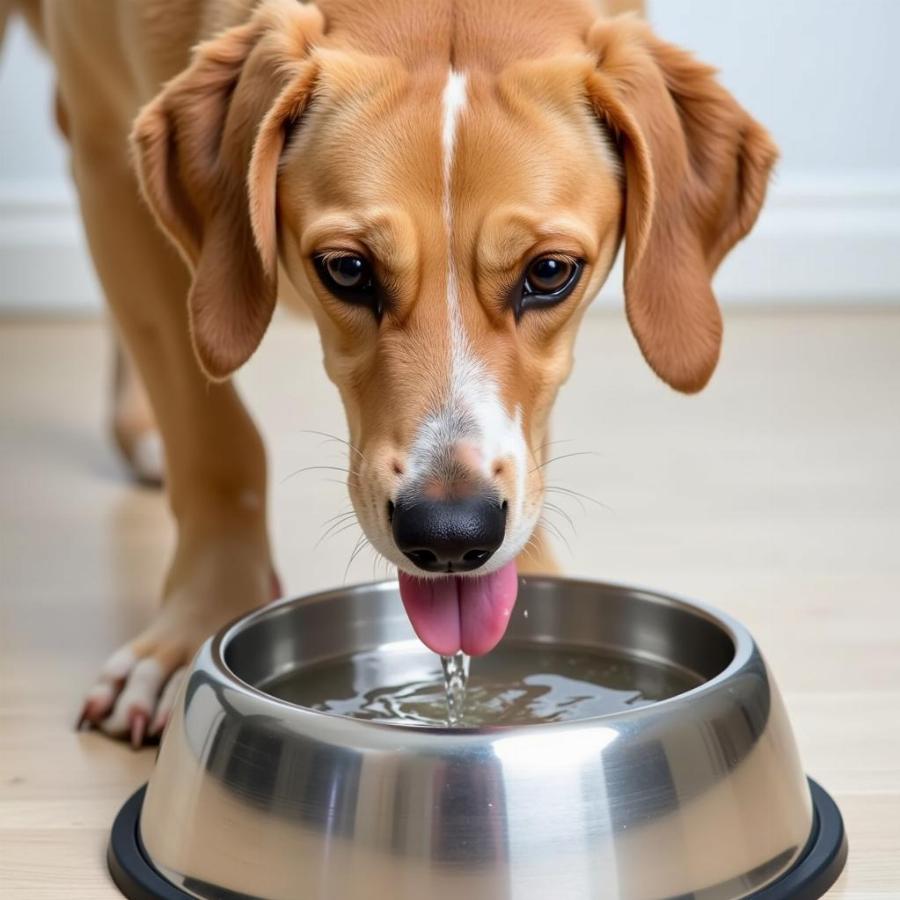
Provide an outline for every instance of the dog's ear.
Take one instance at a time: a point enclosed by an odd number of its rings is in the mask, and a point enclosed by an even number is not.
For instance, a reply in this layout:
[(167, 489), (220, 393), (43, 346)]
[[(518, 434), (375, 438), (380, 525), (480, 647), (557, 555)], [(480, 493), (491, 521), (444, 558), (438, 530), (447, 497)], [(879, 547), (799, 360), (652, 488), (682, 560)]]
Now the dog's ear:
[(588, 90), (595, 112), (609, 125), (620, 144), (625, 170), (625, 294), (628, 319), (647, 362), (664, 381), (682, 392), (702, 390), (712, 374), (719, 358), (722, 330), (721, 316), (711, 288), (711, 277), (727, 251), (752, 228), (762, 204), (777, 150), (766, 132), (715, 79), (713, 70), (683, 51), (656, 38), (644, 23), (628, 17), (597, 22), (587, 40), (598, 61), (589, 78)]
[(310, 45), (322, 32), (322, 18), (316, 7), (291, 0), (265, 0), (249, 21), (197, 46), (190, 66), (166, 85), (159, 95), (140, 112), (132, 131), (132, 151), (142, 191), (157, 219), (192, 269), (193, 280), (188, 299), (191, 334), (200, 364), (211, 379), (225, 379), (255, 351), (273, 314), (277, 289), (276, 185), (278, 164), (288, 128), (299, 117), (310, 95), (316, 68), (309, 58)]

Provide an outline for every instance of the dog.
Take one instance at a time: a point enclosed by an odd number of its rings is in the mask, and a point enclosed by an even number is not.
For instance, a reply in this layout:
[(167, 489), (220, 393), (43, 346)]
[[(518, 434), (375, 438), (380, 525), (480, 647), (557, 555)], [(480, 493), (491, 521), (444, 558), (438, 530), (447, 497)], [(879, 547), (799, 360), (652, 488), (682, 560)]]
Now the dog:
[(337, 385), (346, 411), (353, 464), (347, 482), (355, 513), (371, 545), (398, 569), (401, 596), (416, 634), (435, 652), (485, 654), (501, 639), (516, 599), (517, 571), (556, 569), (538, 523), (548, 421), (558, 389), (570, 373), (575, 330), (623, 244), (627, 319), (649, 366), (670, 387), (689, 394), (705, 387), (719, 358), (723, 322), (709, 282), (721, 260), (757, 220), (777, 152), (768, 134), (717, 82), (713, 70), (660, 39), (639, 18), (600, 16), (587, 0), (320, 0), (315, 4), (289, 0), (19, 0), (58, 69), (58, 117), (68, 139), (90, 249), (117, 327), (149, 396), (165, 449), (166, 485), (179, 536), (159, 612), (147, 629), (109, 658), (87, 696), (82, 720), (138, 744), (160, 733), (172, 709), (178, 681), (199, 644), (222, 623), (279, 595), (266, 527), (266, 470), (263, 444), (229, 377), (254, 353), (272, 316), (280, 286), (293, 288), (308, 305), (320, 332), (327, 374)]

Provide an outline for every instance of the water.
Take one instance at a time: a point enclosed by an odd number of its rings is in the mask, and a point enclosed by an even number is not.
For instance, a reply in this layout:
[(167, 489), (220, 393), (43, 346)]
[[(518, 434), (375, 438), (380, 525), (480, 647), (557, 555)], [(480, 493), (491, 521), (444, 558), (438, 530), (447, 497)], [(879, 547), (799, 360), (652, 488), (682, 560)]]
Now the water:
[(438, 726), (476, 727), (492, 725), (517, 725), (565, 721), (613, 713), (663, 700), (697, 686), (701, 679), (682, 671), (631, 658), (566, 647), (507, 643), (473, 662), (466, 681), (468, 661), (462, 654), (442, 660), (412, 640), (291, 672), (265, 685), (264, 690), (286, 701), (333, 714), (383, 722)]
[(452, 656), (440, 656), (443, 678), (447, 709), (447, 724), (453, 726), (462, 723), (471, 660), (470, 656), (460, 651)]

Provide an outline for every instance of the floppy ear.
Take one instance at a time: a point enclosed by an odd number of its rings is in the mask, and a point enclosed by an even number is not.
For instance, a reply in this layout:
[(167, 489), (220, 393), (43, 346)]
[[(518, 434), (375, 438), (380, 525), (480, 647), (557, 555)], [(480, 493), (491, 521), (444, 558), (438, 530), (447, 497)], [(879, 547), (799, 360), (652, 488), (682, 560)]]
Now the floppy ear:
[(597, 67), (589, 77), (588, 91), (596, 113), (608, 123), (620, 142), (625, 168), (625, 294), (628, 319), (647, 362), (664, 381), (682, 392), (696, 392), (704, 387), (717, 365), (722, 335), (721, 317), (710, 281), (723, 256), (752, 228), (764, 199), (768, 178), (778, 152), (767, 133), (714, 79), (714, 71), (683, 51), (656, 38), (645, 24), (628, 17), (596, 23), (587, 40), (597, 55)]
[(247, 23), (227, 30), (196, 48), (190, 66), (171, 81), (138, 115), (132, 133), (132, 149), (141, 189), (151, 209), (192, 270), (193, 280), (188, 299), (191, 333), (198, 360), (210, 378), (225, 379), (254, 353), (273, 314), (277, 289), (276, 187), (278, 164), (288, 128), (300, 115), (311, 92), (315, 71), (308, 57), (309, 46), (322, 32), (322, 18), (316, 7), (291, 0), (265, 0)]

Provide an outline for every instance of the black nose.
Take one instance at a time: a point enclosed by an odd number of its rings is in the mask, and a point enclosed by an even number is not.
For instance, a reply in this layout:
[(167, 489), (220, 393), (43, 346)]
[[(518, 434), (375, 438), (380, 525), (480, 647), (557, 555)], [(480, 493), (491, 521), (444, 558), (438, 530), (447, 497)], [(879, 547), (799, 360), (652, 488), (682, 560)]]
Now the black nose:
[(485, 564), (503, 542), (506, 523), (506, 505), (491, 495), (477, 495), (463, 499), (445, 500), (433, 500), (418, 496), (398, 499), (392, 511), (392, 529), (396, 545), (418, 568), (430, 572), (469, 572)]

